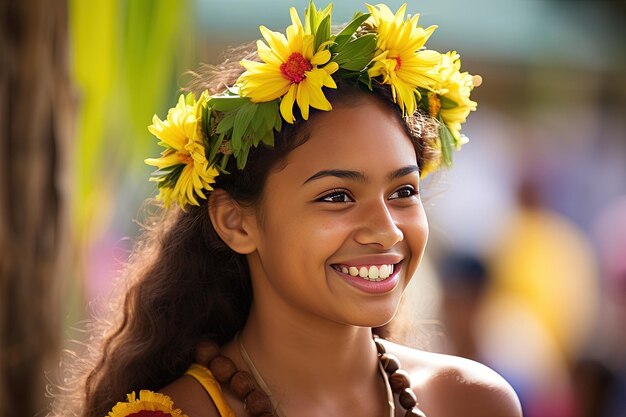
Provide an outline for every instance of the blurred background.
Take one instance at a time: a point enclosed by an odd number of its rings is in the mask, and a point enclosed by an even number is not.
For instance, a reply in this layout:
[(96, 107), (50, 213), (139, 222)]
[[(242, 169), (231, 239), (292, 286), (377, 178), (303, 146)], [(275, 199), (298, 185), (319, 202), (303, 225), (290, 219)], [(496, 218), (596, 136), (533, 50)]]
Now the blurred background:
[[(459, 51), (466, 71), (483, 76), (484, 84), (473, 92), (480, 108), (463, 127), (471, 142), (456, 156), (454, 169), (434, 176), (421, 185), (432, 230), (426, 260), (416, 275), (404, 305), (414, 321), (404, 335), (408, 342), (430, 350), (456, 354), (486, 363), (506, 377), (519, 394), (527, 417), (626, 416), (626, 68), (626, 6), (620, 2), (537, 0), (410, 0), (408, 11), (421, 14), (421, 25), (440, 25), (428, 43), (429, 49)], [(141, 161), (160, 152), (146, 128), (155, 112), (163, 118), (199, 63), (220, 63), (224, 48), (259, 38), (259, 23), (283, 32), (288, 23), (288, 5), (303, 12), (308, 1), (203, 0), (165, 1), (0, 0), (0, 322), (0, 416), (44, 416), (48, 401), (45, 384), (60, 380), (57, 361), (68, 339), (82, 337), (73, 330), (104, 304), (138, 234), (143, 200), (156, 192), (147, 179), (152, 170)], [(363, 3), (343, 0), (335, 4), (333, 22), (346, 22)], [(388, 0), (394, 11), (403, 1)]]

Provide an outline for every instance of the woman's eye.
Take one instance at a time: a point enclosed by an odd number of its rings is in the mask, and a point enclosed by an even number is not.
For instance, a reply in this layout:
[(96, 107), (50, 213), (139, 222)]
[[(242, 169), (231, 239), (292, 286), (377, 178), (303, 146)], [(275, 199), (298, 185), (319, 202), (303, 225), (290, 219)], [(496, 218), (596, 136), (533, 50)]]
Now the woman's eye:
[(323, 202), (340, 203), (346, 203), (354, 201), (348, 194), (347, 192), (343, 191), (334, 191), (325, 195), (317, 200)]
[(406, 186), (401, 188), (400, 188), (390, 195), (389, 199), (406, 198), (408, 198), (418, 194), (418, 191), (412, 186)]

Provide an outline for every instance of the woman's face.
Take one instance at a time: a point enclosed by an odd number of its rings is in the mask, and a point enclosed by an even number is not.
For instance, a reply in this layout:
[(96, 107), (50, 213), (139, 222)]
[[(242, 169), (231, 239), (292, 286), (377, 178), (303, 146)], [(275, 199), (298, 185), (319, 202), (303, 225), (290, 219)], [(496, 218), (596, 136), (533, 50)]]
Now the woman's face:
[(419, 262), (427, 240), (428, 226), (418, 191), (419, 175), (414, 147), (394, 115), (381, 104), (370, 98), (362, 98), (349, 106), (341, 105), (328, 112), (320, 113), (312, 122), (310, 139), (288, 155), (285, 167), (269, 175), (261, 204), (256, 212), (254, 236), (257, 249), (249, 259), (257, 307), (275, 309), (275, 314), (304, 314), (345, 324), (374, 327), (388, 322), (394, 315), (401, 297)]

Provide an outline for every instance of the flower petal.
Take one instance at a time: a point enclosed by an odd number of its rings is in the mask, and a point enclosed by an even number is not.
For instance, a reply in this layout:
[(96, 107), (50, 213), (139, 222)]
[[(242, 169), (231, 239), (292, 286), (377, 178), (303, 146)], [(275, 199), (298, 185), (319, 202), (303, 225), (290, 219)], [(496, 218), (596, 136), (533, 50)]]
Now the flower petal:
[(312, 65), (322, 65), (329, 61), (331, 57), (331, 54), (329, 50), (323, 50), (318, 52), (312, 57), (311, 61), (310, 61)]
[(293, 107), (295, 100), (296, 90), (297, 86), (296, 84), (292, 84), (289, 89), (287, 93), (282, 97), (280, 104), (280, 111), (283, 119), (289, 123), (294, 123), (295, 119), (293, 115)]
[(264, 26), (260, 26), (260, 30), (262, 35), (271, 49), (283, 60), (283, 62), (287, 60), (290, 54), (287, 38), (283, 34), (278, 32), (274, 32), (270, 30)]
[(296, 96), (296, 100), (301, 112), (301, 114), (304, 120), (308, 120), (309, 116), (309, 105), (310, 101), (309, 96), (309, 91), (311, 80), (307, 78), (298, 85)]

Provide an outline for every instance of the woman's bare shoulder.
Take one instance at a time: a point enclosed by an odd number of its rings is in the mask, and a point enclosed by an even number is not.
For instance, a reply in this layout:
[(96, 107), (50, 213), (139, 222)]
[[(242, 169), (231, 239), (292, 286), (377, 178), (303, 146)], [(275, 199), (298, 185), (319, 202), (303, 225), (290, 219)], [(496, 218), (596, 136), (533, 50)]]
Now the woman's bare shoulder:
[(175, 407), (181, 409), (184, 414), (189, 417), (221, 417), (213, 402), (207, 392), (199, 382), (190, 376), (184, 375), (159, 391), (171, 398)]
[(430, 417), (442, 417), (462, 415), (466, 417), (521, 417), (522, 413), (518, 397), (508, 382), (498, 374), (487, 366), (471, 360), (459, 357), (422, 351), (390, 342), (384, 341), (387, 351), (397, 356), (400, 360), (403, 369), (411, 375), (412, 386), (418, 399), (419, 407)]

